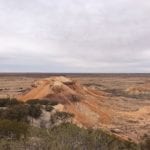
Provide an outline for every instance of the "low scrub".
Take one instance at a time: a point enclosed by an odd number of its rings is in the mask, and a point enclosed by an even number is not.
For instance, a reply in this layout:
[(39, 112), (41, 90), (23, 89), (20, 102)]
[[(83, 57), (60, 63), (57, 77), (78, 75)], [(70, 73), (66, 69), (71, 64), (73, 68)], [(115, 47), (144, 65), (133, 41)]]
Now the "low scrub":
[(30, 105), (28, 108), (28, 113), (29, 111), (28, 115), (36, 119), (40, 117), (42, 113), (41, 106), (38, 104), (34, 105)]
[(80, 128), (75, 125), (68, 123), (67, 124), (63, 124), (54, 128), (51, 130), (50, 131), (50, 139), (51, 137), (50, 147), (54, 149), (54, 150), (57, 149), (76, 149), (95, 150), (134, 150), (138, 149), (138, 146), (135, 144), (134, 143), (121, 140), (116, 137), (101, 130), (95, 130), (91, 129), (87, 130), (82, 128)]
[(52, 105), (53, 106), (58, 104), (59, 103), (54, 100), (50, 99), (32, 99), (30, 100), (29, 100), (25, 103), (30, 104), (34, 104), (47, 105)]
[(28, 106), (26, 105), (21, 104), (19, 105), (10, 106), (4, 110), (1, 110), (0, 117), (0, 118), (5, 119), (11, 120), (22, 121), (27, 122), (27, 118), (29, 113), (28, 112)]
[[(121, 140), (116, 137), (105, 132), (101, 130), (97, 130), (80, 128), (75, 125), (69, 123), (65, 123), (48, 130), (47, 129), (31, 128), (30, 131), (29, 137), (35, 137), (37, 138), (32, 138), (32, 140), (27, 141), (25, 146), (27, 150), (28, 149), (35, 150), (35, 149), (44, 150), (93, 150), (140, 150), (140, 147), (132, 142), (128, 142)], [(23, 150), (25, 149), (20, 149)]]
[(12, 139), (16, 139), (19, 140), (22, 136), (22, 138), (26, 138), (27, 136), (28, 131), (29, 127), (26, 123), (19, 122), (15, 121), (5, 120), (0, 120), (0, 138)]
[(41, 106), (39, 104), (31, 105), (24, 104), (20, 104), (18, 105), (10, 106), (3, 110), (0, 110), (0, 119), (4, 119), (13, 120), (20, 122), (21, 121), (29, 123), (27, 122), (29, 122), (28, 118), (29, 116), (35, 118), (35, 119), (39, 118), (42, 113)]
[[(37, 149), (42, 150), (50, 150), (48, 149), (57, 150), (141, 150), (141, 147), (131, 142), (125, 141), (118, 138), (117, 137), (102, 130), (97, 130), (80, 128), (73, 124), (67, 123), (65, 123), (60, 125), (53, 128), (47, 129), (36, 128), (34, 127), (30, 128), (29, 132), (22, 133), (22, 129), (21, 127), (21, 132), (17, 130), (17, 131), (13, 132), (13, 134), (17, 132), (21, 133), (19, 137), (26, 135), (28, 135), (27, 139), (31, 139), (24, 142), (20, 140), (19, 142), (11, 141), (12, 142), (7, 142), (7, 147), (9, 144), (10, 150), (17, 150), (15, 149), (22, 150), (26, 149), (35, 150)], [(0, 143), (0, 148), (5, 146), (6, 145)], [(25, 128), (25, 131), (28, 131), (27, 128)], [(6, 134), (7, 136), (7, 131)]]
[(51, 112), (54, 108), (50, 105), (46, 105), (45, 108), (46, 111)]
[(14, 105), (21, 104), (23, 102), (16, 100), (18, 99), (12, 98), (3, 98), (5, 99), (0, 99), (0, 107), (6, 107)]
[(147, 94), (142, 93), (136, 94), (137, 93), (132, 93), (132, 94), (122, 90), (118, 89), (105, 89), (107, 90), (102, 90), (104, 91), (110, 94), (111, 94), (111, 96), (125, 97), (129, 98), (140, 99), (148, 99), (150, 97), (150, 93), (145, 93)]
[(70, 113), (64, 112), (56, 112), (56, 113), (52, 115), (50, 121), (52, 125), (55, 125), (63, 123), (71, 122), (73, 117), (74, 117), (74, 115)]

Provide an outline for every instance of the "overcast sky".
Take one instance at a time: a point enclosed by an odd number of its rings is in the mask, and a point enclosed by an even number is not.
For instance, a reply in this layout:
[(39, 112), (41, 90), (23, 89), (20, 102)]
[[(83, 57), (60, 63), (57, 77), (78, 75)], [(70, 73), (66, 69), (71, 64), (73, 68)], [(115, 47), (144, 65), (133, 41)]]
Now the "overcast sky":
[(124, 72), (130, 72), (134, 73), (139, 72), (150, 72), (150, 0), (0, 0), (0, 72), (78, 72)]

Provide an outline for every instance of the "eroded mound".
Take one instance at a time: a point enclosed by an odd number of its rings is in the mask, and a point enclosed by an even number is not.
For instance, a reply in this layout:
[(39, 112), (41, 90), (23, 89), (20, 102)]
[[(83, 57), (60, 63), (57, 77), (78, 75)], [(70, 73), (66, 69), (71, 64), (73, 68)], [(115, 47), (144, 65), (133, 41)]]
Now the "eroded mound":
[[(140, 140), (142, 136), (144, 136), (149, 130), (148, 126), (150, 121), (149, 118), (149, 106), (145, 107), (137, 107), (131, 111), (127, 108), (130, 107), (131, 103), (128, 104), (123, 98), (112, 97), (106, 93), (102, 92), (98, 90), (82, 86), (79, 82), (63, 77), (51, 77), (35, 82), (32, 86), (31, 90), (21, 94), (16, 98), (23, 101), (27, 101), (33, 99), (37, 99), (55, 101), (59, 103), (57, 107), (57, 111), (63, 111), (75, 114), (73, 122), (79, 126), (82, 126), (86, 128), (103, 128), (114, 133), (124, 139), (130, 138), (136, 142)], [(131, 88), (126, 91), (127, 92), (131, 91), (135, 92), (137, 89)], [(147, 88), (143, 91), (147, 91), (146, 89), (150, 86), (144, 86)], [(138, 91), (143, 92), (139, 88)], [(149, 104), (148, 100), (146, 104)]]
[(39, 99), (44, 100), (46, 99), (52, 101), (56, 101), (64, 105), (64, 111), (70, 112), (74, 114), (75, 114), (75, 121), (76, 123), (84, 126), (87, 127), (99, 126), (100, 122), (105, 122), (105, 123), (109, 122), (111, 117), (109, 117), (108, 112), (109, 114), (109, 110), (105, 111), (103, 107), (100, 107), (100, 100), (103, 99), (103, 95), (97, 91), (92, 90), (80, 85), (78, 82), (64, 77), (50, 77), (52, 78), (47, 78), (36, 82), (32, 85), (32, 89), (28, 92), (18, 96), (18, 100), (19, 99), (23, 101), (27, 101), (33, 99)]
[(32, 87), (30, 91), (26, 93), (24, 93), (18, 96), (18, 100), (19, 99), (23, 101), (27, 101), (31, 99), (45, 99), (57, 101), (61, 103), (67, 103), (80, 101), (80, 99), (84, 99), (84, 98), (88, 93), (86, 88), (81, 86), (79, 83), (73, 80), (63, 77), (50, 77), (52, 78), (48, 78), (35, 82), (33, 85), (32, 83)]

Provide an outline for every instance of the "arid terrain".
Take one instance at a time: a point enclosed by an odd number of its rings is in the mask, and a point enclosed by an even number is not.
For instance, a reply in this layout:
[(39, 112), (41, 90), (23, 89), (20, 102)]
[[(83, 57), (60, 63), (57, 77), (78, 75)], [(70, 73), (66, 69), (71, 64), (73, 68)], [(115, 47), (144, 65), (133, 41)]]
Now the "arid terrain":
[(65, 75), (65, 77), (53, 77), (49, 74), (0, 74), (0, 97), (14, 97), (24, 101), (31, 99), (53, 98), (54, 99), (61, 103), (63, 111), (72, 112), (75, 116), (74, 123), (75, 123), (86, 128), (90, 127), (95, 128), (102, 128), (107, 131), (111, 132), (124, 139), (128, 139), (137, 142), (141, 141), (144, 137), (148, 137), (150, 132), (150, 75), (126, 75), (113, 74), (105, 75), (106, 74), (101, 75), (97, 74), (93, 75), (75, 74), (77, 75), (69, 74)]

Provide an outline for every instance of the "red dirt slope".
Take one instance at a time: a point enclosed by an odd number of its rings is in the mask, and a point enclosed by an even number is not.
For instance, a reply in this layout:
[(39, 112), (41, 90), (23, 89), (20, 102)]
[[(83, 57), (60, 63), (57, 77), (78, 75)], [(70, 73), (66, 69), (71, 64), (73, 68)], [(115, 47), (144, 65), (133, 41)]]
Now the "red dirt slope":
[(18, 96), (18, 100), (19, 99), (23, 101), (27, 101), (31, 99), (45, 99), (54, 100), (64, 105), (64, 111), (70, 112), (74, 114), (75, 114), (75, 122), (80, 125), (87, 127), (97, 127), (102, 123), (109, 123), (111, 119), (110, 120), (109, 109), (105, 110), (105, 108), (101, 107), (100, 101), (104, 98), (103, 93), (97, 92), (99, 91), (90, 90), (85, 87), (81, 86), (78, 82), (72, 80), (64, 77), (53, 77), (51, 78), (46, 78), (46, 79), (35, 82), (32, 86), (33, 88), (27, 93)]

